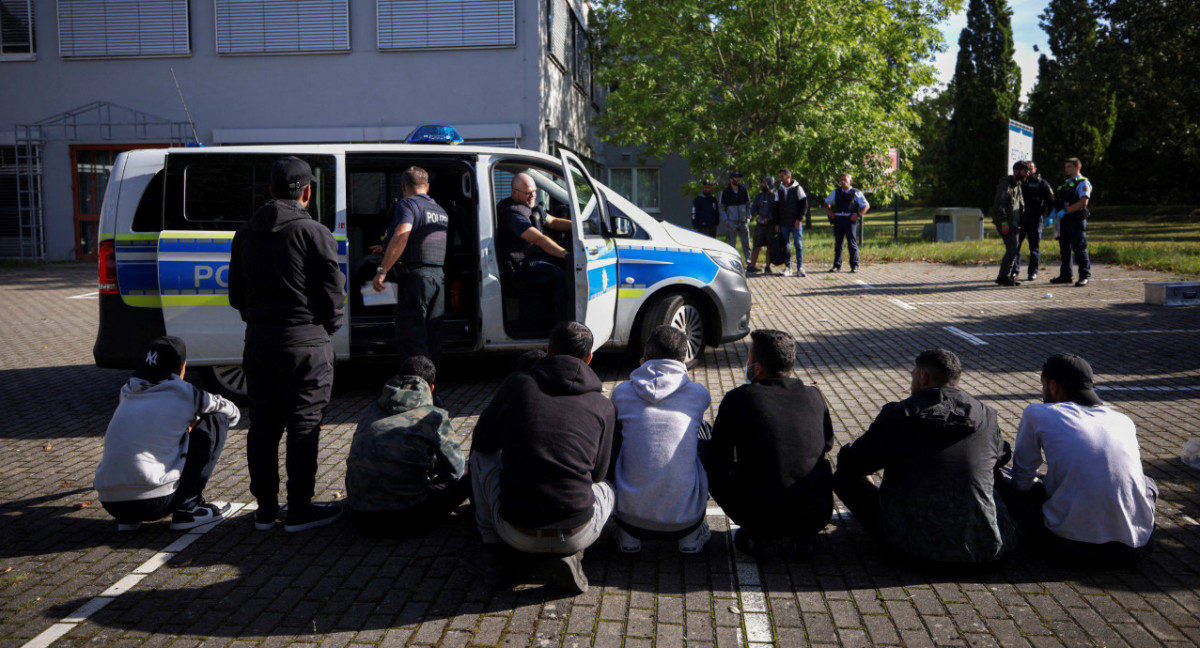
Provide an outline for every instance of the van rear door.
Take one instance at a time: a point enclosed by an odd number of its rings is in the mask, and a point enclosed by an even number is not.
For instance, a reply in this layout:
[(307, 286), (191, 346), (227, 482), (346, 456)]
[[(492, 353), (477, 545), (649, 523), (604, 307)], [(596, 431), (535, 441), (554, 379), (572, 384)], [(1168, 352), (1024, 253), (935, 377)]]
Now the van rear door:
[[(289, 153), (238, 153), (187, 151), (167, 154), (164, 194), (164, 230), (159, 234), (157, 266), (164, 323), (168, 334), (183, 338), (188, 346), (189, 363), (200, 365), (241, 364), (245, 326), (228, 301), (228, 277), (231, 242), (236, 231), (268, 198), (269, 171), (275, 160)], [(296, 154), (312, 166), (314, 191), (308, 210), (314, 218), (335, 232), (340, 267), (347, 272), (347, 248), (344, 230), (337, 230), (339, 207), (336, 156)], [(349, 349), (348, 326), (343, 326), (333, 337), (335, 356), (347, 357)]]
[(575, 275), (576, 318), (587, 325), (594, 337), (593, 351), (612, 338), (616, 314), (618, 265), (617, 251), (610, 234), (611, 229), (604, 200), (582, 162), (570, 152), (563, 150), (560, 154), (564, 177), (572, 190), (568, 191), (575, 245), (573, 264)]

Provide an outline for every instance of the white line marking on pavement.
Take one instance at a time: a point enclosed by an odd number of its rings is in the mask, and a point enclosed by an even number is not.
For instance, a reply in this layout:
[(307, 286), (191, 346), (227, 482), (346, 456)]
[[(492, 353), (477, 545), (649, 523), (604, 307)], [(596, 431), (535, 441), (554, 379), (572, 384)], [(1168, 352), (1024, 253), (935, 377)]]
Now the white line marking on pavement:
[(988, 345), (988, 343), (977, 337), (952, 326), (943, 327), (947, 332), (964, 339), (976, 346)]
[(903, 309), (908, 310), (916, 310), (916, 307), (910, 304), (898, 299), (893, 298), (888, 300), (898, 305)]
[(978, 337), (1020, 337), (1036, 335), (1115, 335), (1138, 334), (1189, 334), (1200, 333), (1200, 329), (1150, 329), (1146, 330), (1102, 330), (1052, 331), (1010, 332), (990, 332), (974, 333)]
[(148, 575), (164, 565), (180, 551), (194, 542), (201, 536), (242, 510), (247, 505), (239, 503), (232, 503), (229, 513), (220, 521), (190, 530), (171, 544), (162, 552), (157, 553), (129, 574), (119, 580), (99, 596), (88, 601), (66, 617), (24, 644), (21, 648), (47, 648), (93, 614), (112, 602), (118, 596), (130, 590)]
[(93, 297), (97, 297), (99, 293), (97, 292), (92, 292), (84, 294), (70, 297), (66, 299), (85, 299)]
[(863, 287), (865, 288), (872, 289), (875, 287), (874, 286), (862, 280), (854, 280), (854, 283), (858, 284)]
[[(908, 303), (919, 306), (930, 305), (947, 305), (951, 306), (968, 305), (987, 305), (1010, 304), (1029, 304), (1047, 301), (1043, 296), (1042, 298), (1019, 300), (997, 300), (975, 301), (930, 301), (922, 302), (916, 301)], [(1121, 303), (1128, 300), (1111, 299), (1107, 300), (1085, 299), (1053, 299), (1053, 303), (1076, 302), (1101, 303)]]
[(1160, 392), (1187, 392), (1200, 390), (1200, 385), (1170, 386), (1132, 386), (1110, 385), (1095, 385), (1094, 389), (1098, 390), (1113, 391), (1137, 391)]

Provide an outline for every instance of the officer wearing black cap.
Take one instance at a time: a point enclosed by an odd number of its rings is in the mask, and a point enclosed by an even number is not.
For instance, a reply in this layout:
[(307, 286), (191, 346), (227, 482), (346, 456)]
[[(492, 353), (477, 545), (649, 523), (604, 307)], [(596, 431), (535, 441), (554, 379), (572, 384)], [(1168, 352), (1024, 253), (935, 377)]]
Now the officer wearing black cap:
[(398, 275), (399, 292), (395, 312), (397, 350), (401, 361), (413, 356), (426, 356), (437, 364), (440, 358), (440, 331), (444, 314), (444, 266), (449, 216), (429, 195), (429, 175), (423, 168), (412, 166), (405, 170), (402, 176), (403, 199), (396, 204), (387, 237), (384, 255), (373, 282), (376, 293), (384, 289), (384, 280), (394, 268)]
[(342, 325), (345, 278), (339, 267), (336, 242), (327, 228), (311, 218), (306, 209), (313, 195), (311, 167), (296, 156), (277, 160), (270, 171), (270, 199), (236, 233), (232, 243), (228, 287), (230, 303), (246, 323), (243, 362), (251, 404), (251, 424), (246, 438), (251, 491), (259, 505), (254, 517), (257, 530), (271, 530), (279, 513), (278, 496), (279, 484), (278, 459), (280, 438), (287, 432), (288, 509), (285, 524), (286, 531), (300, 531), (332, 523), (341, 513), (341, 508), (313, 504), (320, 428), (331, 393), (333, 374), (333, 352), (330, 336)]

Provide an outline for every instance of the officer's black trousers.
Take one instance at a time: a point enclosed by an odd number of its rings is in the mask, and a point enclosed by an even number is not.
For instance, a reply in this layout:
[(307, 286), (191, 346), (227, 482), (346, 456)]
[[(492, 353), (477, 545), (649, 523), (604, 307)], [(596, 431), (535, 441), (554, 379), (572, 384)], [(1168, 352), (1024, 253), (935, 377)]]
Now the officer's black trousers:
[(1079, 267), (1078, 278), (1083, 279), (1090, 278), (1090, 260), (1087, 248), (1086, 231), (1086, 219), (1068, 217), (1061, 219), (1059, 227), (1059, 243), (1061, 258), (1060, 276), (1067, 277), (1072, 277), (1072, 253), (1074, 256), (1074, 263)]
[(444, 273), (442, 267), (425, 267), (412, 268), (400, 281), (395, 312), (395, 331), (398, 355), (401, 361), (412, 356), (421, 355), (430, 358), (436, 366), (440, 362), (441, 344), (441, 330), (445, 312)]
[(325, 341), (308, 345), (246, 345), (243, 362), (251, 404), (249, 430), (247, 436), (247, 453), (251, 492), (262, 509), (276, 509), (279, 486), (279, 443), (286, 430), (286, 457), (288, 505), (293, 510), (301, 510), (310, 503), (314, 493), (320, 428), (331, 394), (333, 378), (333, 352), (331, 342)]

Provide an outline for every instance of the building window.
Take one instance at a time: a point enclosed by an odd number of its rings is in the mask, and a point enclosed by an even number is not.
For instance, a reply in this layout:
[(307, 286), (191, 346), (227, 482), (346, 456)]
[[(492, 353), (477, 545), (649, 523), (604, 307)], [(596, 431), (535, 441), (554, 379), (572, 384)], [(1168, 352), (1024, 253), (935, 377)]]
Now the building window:
[(348, 0), (215, 0), (216, 29), (216, 47), (218, 54), (258, 54), (336, 52), (350, 51)]
[(60, 55), (64, 58), (161, 57), (168, 56), (185, 56), (190, 54), (187, 0), (58, 0), (59, 41)]
[(399, 49), (439, 49), (509, 47), (515, 46), (515, 0), (377, 0), (378, 32), (378, 46), (380, 50)]
[(655, 167), (616, 167), (609, 170), (609, 186), (618, 193), (632, 202), (640, 208), (647, 212), (660, 212), (659, 181), (659, 169)]
[(0, 60), (31, 60), (36, 53), (34, 25), (34, 13), (32, 0), (1, 0), (0, 5)]

